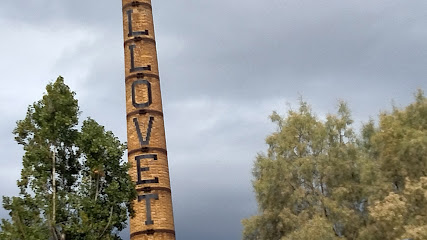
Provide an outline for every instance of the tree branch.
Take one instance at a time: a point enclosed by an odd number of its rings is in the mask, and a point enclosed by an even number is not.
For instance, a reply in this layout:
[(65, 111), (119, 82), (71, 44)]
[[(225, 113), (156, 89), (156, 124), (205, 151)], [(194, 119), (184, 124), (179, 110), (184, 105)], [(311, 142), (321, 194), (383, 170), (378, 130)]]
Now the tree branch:
[(111, 223), (113, 214), (113, 205), (110, 210), (110, 215), (109, 220), (102, 233), (98, 238), (99, 239), (101, 239), (104, 235), (108, 228)]

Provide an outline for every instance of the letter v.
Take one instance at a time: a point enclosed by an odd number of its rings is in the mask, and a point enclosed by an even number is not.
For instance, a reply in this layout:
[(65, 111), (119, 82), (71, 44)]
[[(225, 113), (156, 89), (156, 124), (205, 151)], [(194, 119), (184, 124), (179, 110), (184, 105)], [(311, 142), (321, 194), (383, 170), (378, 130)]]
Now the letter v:
[(154, 118), (155, 117), (150, 116), (147, 129), (146, 135), (145, 139), (143, 138), (138, 121), (138, 119), (136, 118), (133, 119), (137, 133), (139, 141), (141, 145), (141, 146), (148, 145), (149, 145), (151, 132), (153, 124)]

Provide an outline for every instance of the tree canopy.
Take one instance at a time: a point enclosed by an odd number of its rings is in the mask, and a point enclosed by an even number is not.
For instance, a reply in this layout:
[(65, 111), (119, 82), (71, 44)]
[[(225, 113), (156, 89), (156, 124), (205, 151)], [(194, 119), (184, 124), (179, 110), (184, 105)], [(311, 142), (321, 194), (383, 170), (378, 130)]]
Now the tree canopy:
[(83, 121), (79, 131), (79, 107), (74, 93), (64, 82), (63, 77), (58, 77), (56, 81), (47, 85), (45, 94), (42, 99), (29, 106), (25, 119), (18, 121), (14, 132), (17, 143), (23, 146), (25, 153), (22, 160), (23, 166), (21, 177), (17, 182), (21, 193), (16, 197), (3, 197), (3, 207), (9, 211), (10, 219), (3, 219), (1, 223), (0, 238), (14, 240), (45, 239), (120, 239), (118, 232), (125, 228), (128, 215), (133, 213), (131, 203), (136, 197), (135, 186), (127, 172), (130, 166), (121, 159), (126, 146), (118, 140), (111, 131), (107, 131), (93, 119), (89, 118)]
[(414, 102), (402, 109), (394, 107), (392, 112), (381, 112), (378, 123), (372, 120), (362, 127), (360, 134), (355, 134), (350, 110), (344, 102), (339, 102), (336, 114), (330, 114), (323, 120), (318, 118), (307, 103), (301, 100), (299, 110), (289, 110), (285, 118), (274, 112), (270, 119), (277, 124), (277, 130), (267, 137), (268, 151), (257, 155), (253, 170), (253, 186), (259, 210), (257, 215), (243, 220), (243, 239), (248, 240), (346, 239), (426, 239), (427, 221), (427, 100), (422, 91), (418, 91)]

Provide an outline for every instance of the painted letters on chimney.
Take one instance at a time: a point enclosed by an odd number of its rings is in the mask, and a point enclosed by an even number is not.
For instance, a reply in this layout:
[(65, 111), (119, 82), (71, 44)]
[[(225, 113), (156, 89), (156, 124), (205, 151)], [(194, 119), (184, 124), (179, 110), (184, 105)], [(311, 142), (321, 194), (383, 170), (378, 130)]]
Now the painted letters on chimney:
[(139, 197), (134, 201), (135, 216), (130, 221), (131, 240), (150, 240), (154, 239), (169, 240), (174, 240), (175, 236), (171, 194), (164, 125), (157, 57), (152, 11), (151, 0), (134, 1), (130, 0), (122, 0), (123, 26), (125, 61), (126, 109), (127, 117), (128, 159), (131, 165), (129, 173), (135, 182)]

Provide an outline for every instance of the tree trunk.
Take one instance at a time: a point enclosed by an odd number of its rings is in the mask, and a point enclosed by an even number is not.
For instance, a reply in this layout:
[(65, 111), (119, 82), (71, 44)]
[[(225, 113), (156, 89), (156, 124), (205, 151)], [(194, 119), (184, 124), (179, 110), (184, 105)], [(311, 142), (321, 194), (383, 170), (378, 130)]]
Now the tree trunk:
[(55, 239), (58, 239), (56, 231), (56, 180), (55, 176), (56, 172), (56, 149), (57, 148), (53, 147), (52, 162), (52, 219), (51, 226), (53, 234), (52, 234)]

